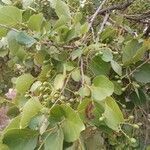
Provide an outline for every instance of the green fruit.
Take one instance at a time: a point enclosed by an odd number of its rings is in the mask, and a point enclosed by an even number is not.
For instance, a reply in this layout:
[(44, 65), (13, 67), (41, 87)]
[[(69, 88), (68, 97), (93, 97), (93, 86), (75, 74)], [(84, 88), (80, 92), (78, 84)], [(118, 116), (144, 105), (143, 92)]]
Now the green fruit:
[(136, 139), (134, 138), (130, 138), (131, 143), (134, 143), (132, 144), (136, 143)]
[(38, 89), (41, 91), (43, 91), (45, 87), (42, 86)]
[(137, 124), (133, 124), (133, 127), (137, 129), (139, 129), (139, 126)]
[(60, 99), (63, 100), (67, 99), (64, 97), (66, 96), (61, 95)]
[(134, 119), (134, 115), (133, 117), (132, 115), (128, 117), (128, 119), (133, 120)]
[(117, 83), (121, 83), (123, 81), (119, 80), (118, 79)]
[(124, 92), (126, 89), (127, 88), (124, 88), (120, 89)]
[(56, 93), (55, 95), (54, 93), (54, 98), (58, 98), (59, 96), (60, 95)]
[(99, 121), (102, 121), (106, 118), (103, 116), (99, 118)]
[(44, 99), (48, 98), (48, 94), (44, 95), (43, 96)]

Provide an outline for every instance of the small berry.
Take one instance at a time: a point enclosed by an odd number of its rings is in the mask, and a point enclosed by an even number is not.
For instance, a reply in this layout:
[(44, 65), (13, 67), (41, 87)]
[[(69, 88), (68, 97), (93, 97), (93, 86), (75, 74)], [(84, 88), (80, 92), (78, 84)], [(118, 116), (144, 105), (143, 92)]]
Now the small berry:
[(60, 99), (63, 100), (65, 100), (65, 96), (61, 95)]
[(126, 105), (123, 104), (122, 107), (125, 108), (126, 108)]
[(74, 92), (75, 95), (79, 95), (79, 93), (78, 92)]
[(137, 124), (133, 124), (133, 127), (137, 129), (139, 129), (139, 126)]
[(134, 138), (130, 138), (131, 143), (134, 143), (132, 144), (136, 143), (136, 139)]
[(44, 87), (42, 86), (38, 89), (41, 91), (45, 90), (44, 89)]
[(119, 79), (119, 76), (117, 75), (114, 77), (117, 79)]
[(124, 92), (126, 89), (127, 88), (124, 88), (120, 89)]
[(134, 115), (133, 117), (132, 115), (128, 117), (131, 121), (132, 120), (134, 119)]
[(45, 99), (48, 98), (48, 97), (47, 93), (46, 95), (43, 95), (44, 100)]
[(54, 98), (58, 98), (59, 96), (60, 95), (56, 93), (54, 96)]
[(106, 118), (103, 116), (99, 118), (99, 121), (102, 121)]
[(121, 83), (121, 80), (116, 81), (119, 83)]
[(74, 99), (72, 98), (68, 100), (71, 102), (74, 102)]
[(114, 53), (115, 55), (120, 53), (116, 51), (113, 51), (113, 55)]

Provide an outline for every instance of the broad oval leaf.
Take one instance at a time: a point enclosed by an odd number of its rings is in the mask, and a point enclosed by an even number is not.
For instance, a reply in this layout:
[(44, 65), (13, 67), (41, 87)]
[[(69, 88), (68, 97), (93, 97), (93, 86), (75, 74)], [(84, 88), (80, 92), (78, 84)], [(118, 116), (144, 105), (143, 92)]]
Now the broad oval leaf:
[(30, 87), (35, 80), (35, 79), (32, 75), (28, 74), (24, 74), (20, 76), (19, 76), (16, 81), (16, 88), (18, 92), (22, 94), (26, 92)]
[(114, 87), (113, 83), (105, 76), (102, 75), (95, 77), (93, 81), (93, 83), (91, 87), (92, 94), (92, 98), (96, 101), (101, 101), (105, 99), (107, 97), (112, 95), (114, 91)]
[(13, 6), (2, 6), (4, 7), (0, 7), (0, 24), (12, 26), (18, 25), (17, 24), (22, 22), (22, 11), (19, 9)]
[(36, 146), (38, 138), (38, 133), (35, 131), (28, 129), (14, 129), (7, 131), (4, 136), (3, 139), (3, 143), (7, 145), (9, 148), (9, 150), (34, 150)]
[(111, 63), (112, 68), (120, 77), (122, 74), (122, 68), (116, 61), (112, 60)]
[(134, 77), (138, 82), (145, 83), (145, 84), (150, 82), (150, 63), (149, 65), (148, 63), (144, 65), (138, 69), (137, 70), (134, 74)]
[(24, 128), (27, 127), (32, 118), (37, 114), (38, 114), (43, 107), (37, 98), (31, 98), (31, 99), (27, 101), (23, 108), (23, 111), (21, 117), (20, 124), (20, 128)]
[(62, 88), (64, 84), (65, 76), (63, 74), (59, 74), (55, 77), (54, 82), (54, 86), (56, 90), (61, 89)]
[(81, 131), (82, 131), (86, 128), (85, 127), (81, 119), (80, 118), (78, 113), (69, 106), (67, 105), (60, 105), (62, 106), (56, 105), (51, 111), (51, 117), (56, 121), (63, 121), (62, 127), (64, 135), (64, 140), (67, 142), (73, 142), (79, 138)]
[(63, 150), (63, 144), (64, 136), (62, 128), (57, 128), (59, 129), (55, 129), (45, 135), (47, 137), (43, 140), (45, 141), (44, 144), (45, 142), (44, 146), (44, 150)]
[(37, 42), (35, 39), (24, 32), (19, 32), (17, 36), (16, 37), (16, 41), (20, 44), (24, 45), (28, 47), (30, 47)]
[(105, 109), (104, 114), (103, 114), (105, 118), (105, 122), (108, 127), (116, 131), (119, 131), (119, 125), (123, 122), (124, 122), (123, 114), (122, 113), (119, 107), (113, 98), (109, 97), (107, 99), (106, 97), (105, 104)]
[(39, 13), (41, 14), (35, 14), (30, 17), (28, 22), (28, 26), (31, 30), (36, 31), (38, 31), (39, 32), (41, 28), (42, 24), (44, 20), (43, 14)]

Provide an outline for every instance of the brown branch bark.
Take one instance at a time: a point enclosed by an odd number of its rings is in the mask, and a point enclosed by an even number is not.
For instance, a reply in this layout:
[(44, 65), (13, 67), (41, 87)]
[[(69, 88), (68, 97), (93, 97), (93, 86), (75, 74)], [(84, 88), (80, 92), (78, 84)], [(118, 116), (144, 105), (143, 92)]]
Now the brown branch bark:
[(109, 12), (115, 10), (124, 10), (131, 5), (134, 1), (135, 0), (128, 0), (124, 3), (122, 3), (115, 5), (102, 9), (98, 12), (98, 14), (102, 14), (106, 12)]

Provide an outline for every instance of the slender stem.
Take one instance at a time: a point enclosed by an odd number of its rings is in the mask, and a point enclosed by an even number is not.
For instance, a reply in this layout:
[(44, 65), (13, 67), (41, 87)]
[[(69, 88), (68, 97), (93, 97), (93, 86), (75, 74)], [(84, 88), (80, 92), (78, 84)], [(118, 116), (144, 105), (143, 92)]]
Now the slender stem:
[(149, 61), (150, 61), (149, 57), (148, 59), (138, 66), (128, 74), (127, 74), (123, 76), (122, 76), (121, 80), (122, 79), (126, 77), (131, 76), (134, 72), (138, 71), (136, 70), (138, 69), (148, 62)]

